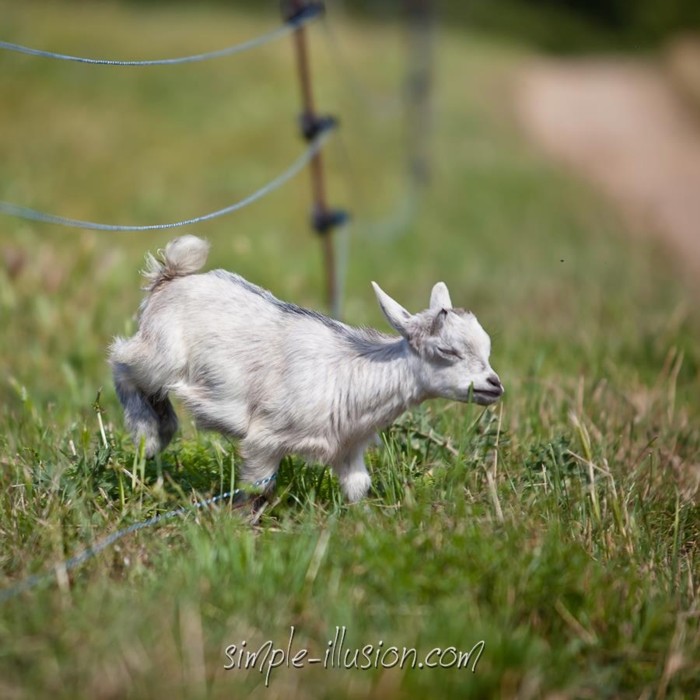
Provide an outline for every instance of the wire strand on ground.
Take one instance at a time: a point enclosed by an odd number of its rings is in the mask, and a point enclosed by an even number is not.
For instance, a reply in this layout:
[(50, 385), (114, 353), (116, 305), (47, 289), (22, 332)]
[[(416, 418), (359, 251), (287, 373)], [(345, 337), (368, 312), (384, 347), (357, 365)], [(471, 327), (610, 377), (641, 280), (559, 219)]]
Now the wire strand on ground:
[[(7, 588), (0, 591), (0, 605), (20, 594), (52, 579), (60, 572), (66, 573), (78, 567), (124, 537), (135, 532), (154, 526), (164, 521), (179, 517), (191, 512), (202, 509), (228, 499), (232, 499), (242, 493), (244, 489), (237, 489), (159, 514), (121, 529), (90, 545), (82, 551), (66, 560), (54, 566), (52, 570), (30, 576)], [(276, 479), (276, 473), (254, 483), (253, 488), (263, 488)]]

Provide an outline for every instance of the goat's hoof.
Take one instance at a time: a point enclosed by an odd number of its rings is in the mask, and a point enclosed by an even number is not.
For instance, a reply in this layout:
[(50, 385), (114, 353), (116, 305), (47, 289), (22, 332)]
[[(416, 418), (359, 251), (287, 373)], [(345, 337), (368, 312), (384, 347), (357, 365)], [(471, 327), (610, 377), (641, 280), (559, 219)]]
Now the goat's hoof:
[(239, 512), (252, 526), (258, 523), (269, 503), (268, 498), (264, 495), (255, 495), (240, 493), (234, 497), (232, 504), (232, 510)]

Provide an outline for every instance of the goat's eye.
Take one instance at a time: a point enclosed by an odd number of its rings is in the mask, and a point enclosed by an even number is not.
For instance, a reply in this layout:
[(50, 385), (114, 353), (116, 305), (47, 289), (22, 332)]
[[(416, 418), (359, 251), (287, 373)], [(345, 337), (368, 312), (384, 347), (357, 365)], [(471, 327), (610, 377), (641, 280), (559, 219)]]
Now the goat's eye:
[(447, 359), (455, 360), (456, 359), (462, 359), (462, 354), (458, 351), (452, 348), (444, 347), (440, 346), (436, 348), (439, 354)]

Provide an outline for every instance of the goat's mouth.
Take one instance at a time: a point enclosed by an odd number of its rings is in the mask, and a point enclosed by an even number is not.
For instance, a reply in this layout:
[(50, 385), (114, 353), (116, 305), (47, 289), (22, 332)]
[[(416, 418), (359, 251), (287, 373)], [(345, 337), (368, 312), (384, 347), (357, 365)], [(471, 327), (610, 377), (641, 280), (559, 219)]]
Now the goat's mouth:
[(500, 399), (503, 394), (503, 389), (480, 389), (482, 390), (473, 389), (471, 393), (471, 401), (480, 405), (489, 405), (494, 403)]

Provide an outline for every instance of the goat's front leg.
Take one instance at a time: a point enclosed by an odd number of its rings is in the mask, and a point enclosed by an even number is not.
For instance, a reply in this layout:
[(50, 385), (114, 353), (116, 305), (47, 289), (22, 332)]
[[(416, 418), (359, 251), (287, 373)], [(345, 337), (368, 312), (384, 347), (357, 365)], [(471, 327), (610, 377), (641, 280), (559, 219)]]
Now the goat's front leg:
[[(248, 519), (251, 524), (256, 524), (268, 505), (268, 500), (275, 486), (274, 477), (278, 470), (281, 457), (280, 453), (264, 443), (258, 443), (247, 438), (241, 445), (244, 460), (240, 472), (240, 483), (244, 485), (244, 490), (239, 490), (234, 500), (234, 508), (249, 511)], [(245, 487), (259, 487), (263, 493), (247, 493)]]
[(240, 479), (243, 484), (253, 487), (259, 484), (266, 496), (274, 489), (274, 476), (278, 470), (280, 461), (283, 455), (277, 448), (264, 441), (257, 441), (247, 437), (241, 444), (241, 450), (243, 458), (243, 464), (240, 471)]
[(364, 459), (365, 443), (359, 447), (348, 453), (332, 466), (338, 477), (343, 494), (347, 501), (353, 503), (362, 499), (367, 493), (371, 485), (371, 480), (366, 467)]

